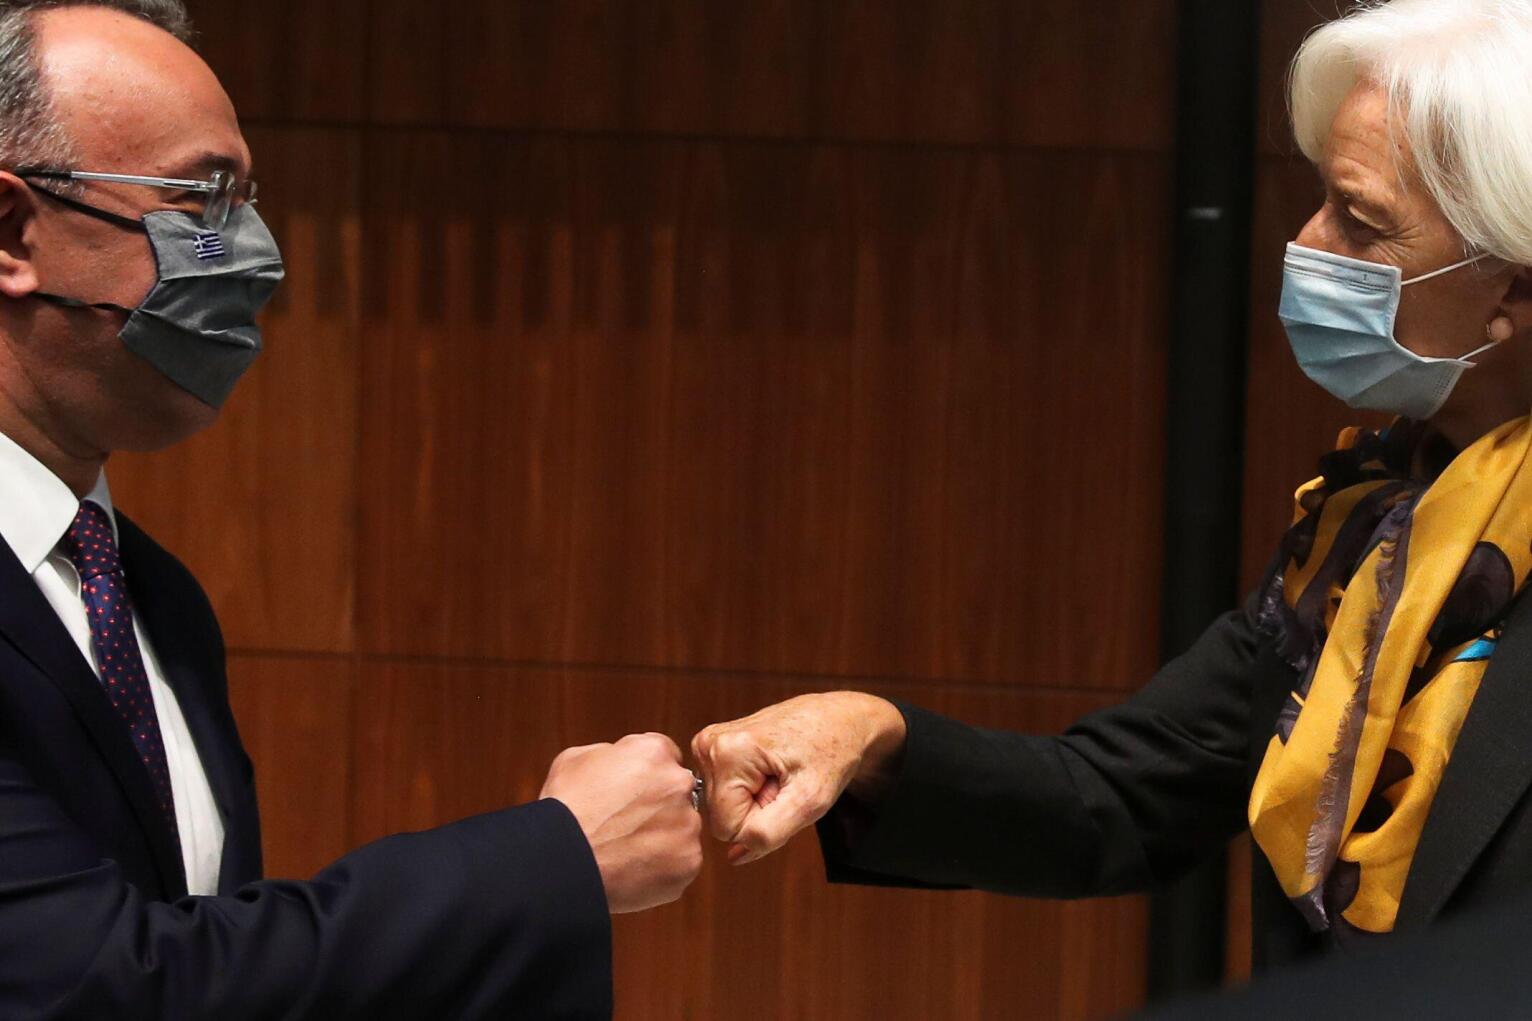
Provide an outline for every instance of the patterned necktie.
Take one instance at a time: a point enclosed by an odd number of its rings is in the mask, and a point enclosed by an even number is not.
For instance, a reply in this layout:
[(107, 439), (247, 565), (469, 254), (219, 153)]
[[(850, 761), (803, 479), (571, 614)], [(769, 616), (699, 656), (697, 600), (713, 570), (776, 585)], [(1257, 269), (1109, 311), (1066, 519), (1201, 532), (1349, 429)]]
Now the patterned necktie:
[(135, 632), (132, 605), (111, 523), (104, 508), (85, 500), (63, 541), (64, 551), (78, 571), (100, 677), (110, 701), (128, 727), (136, 749), (148, 773), (161, 810), (179, 848), (179, 835), (165, 748), (140, 647)]

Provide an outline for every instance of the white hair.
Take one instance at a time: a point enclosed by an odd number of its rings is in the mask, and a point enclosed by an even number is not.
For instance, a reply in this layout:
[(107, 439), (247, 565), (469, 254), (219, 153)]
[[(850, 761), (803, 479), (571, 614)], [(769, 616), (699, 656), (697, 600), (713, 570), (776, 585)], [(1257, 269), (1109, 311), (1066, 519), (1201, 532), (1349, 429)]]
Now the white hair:
[(1293, 128), (1300, 150), (1312, 161), (1319, 162), (1336, 113), (1358, 82), (1375, 81), (1385, 92), (1405, 131), (1419, 178), (1469, 248), (1523, 266), (1532, 266), (1532, 0), (1365, 0), (1355, 11), (1316, 30), (1304, 43), (1291, 66), (1289, 98)]

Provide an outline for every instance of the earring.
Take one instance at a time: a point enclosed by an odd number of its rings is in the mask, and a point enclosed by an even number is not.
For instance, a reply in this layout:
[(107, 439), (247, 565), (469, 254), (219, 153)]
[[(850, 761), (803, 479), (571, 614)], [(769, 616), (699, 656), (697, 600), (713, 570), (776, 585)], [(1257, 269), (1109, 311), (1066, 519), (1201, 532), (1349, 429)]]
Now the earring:
[(1495, 343), (1502, 343), (1511, 339), (1515, 334), (1515, 324), (1508, 316), (1499, 316), (1487, 325), (1486, 332), (1488, 339)]

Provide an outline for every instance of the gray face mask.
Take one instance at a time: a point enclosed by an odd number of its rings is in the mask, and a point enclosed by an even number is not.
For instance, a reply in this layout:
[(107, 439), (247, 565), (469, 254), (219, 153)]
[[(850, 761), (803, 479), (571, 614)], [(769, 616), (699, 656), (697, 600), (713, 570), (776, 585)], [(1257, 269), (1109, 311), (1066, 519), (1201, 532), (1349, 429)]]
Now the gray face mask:
[(35, 297), (66, 308), (89, 308), (122, 313), (128, 317), (119, 334), (123, 343), (183, 389), (218, 409), (262, 350), (262, 335), (255, 318), (286, 273), (276, 241), (251, 205), (232, 208), (224, 230), (212, 231), (195, 216), (180, 211), (154, 211), (135, 221), (48, 191), (47, 195), (78, 211), (116, 225), (146, 233), (157, 260), (158, 281), (136, 309), (105, 302), (90, 302), (39, 292)]

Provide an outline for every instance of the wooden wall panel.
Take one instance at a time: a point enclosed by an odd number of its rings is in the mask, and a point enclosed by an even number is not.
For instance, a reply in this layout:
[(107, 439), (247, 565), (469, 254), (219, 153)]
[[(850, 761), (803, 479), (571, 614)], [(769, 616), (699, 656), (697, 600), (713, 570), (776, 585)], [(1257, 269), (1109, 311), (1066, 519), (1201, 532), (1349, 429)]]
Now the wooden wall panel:
[[(1114, 0), (1084, 18), (1074, 0), (954, 0), (889, 4), (880, 0), (788, 0), (743, 4), (690, 0), (626, 3), (615, 0), (508, 0), (459, 7), (445, 18), (445, 74), (429, 59), (410, 94), (390, 103), (381, 115), (415, 122), (432, 115), (421, 95), (439, 84), (447, 91), (439, 107), (453, 123), (523, 129), (661, 134), (1166, 149), (1171, 139), (1174, 91), (1175, 5), (1169, 0)], [(423, 37), (437, 43), (435, 25)]]
[(355, 565), (358, 248), (359, 235), (355, 195), (361, 173), (356, 135), (311, 129), (253, 129), (247, 132), (263, 187), (261, 211), (283, 248), (289, 276), (263, 321), (268, 349), (236, 392), (214, 429), (173, 450), (151, 456), (122, 456), (112, 462), (113, 499), (191, 567), (208, 590), (232, 647), (340, 651), (352, 649)]
[[(731, 869), (713, 844), (705, 874), (682, 903), (642, 916), (619, 919), (616, 927), (618, 1012), (622, 1018), (880, 1018), (1105, 1017), (1131, 1006), (1142, 995), (1144, 906), (1138, 898), (1074, 906), (949, 893), (837, 889), (826, 886), (814, 839), (806, 834), (783, 853), (744, 869)], [(436, 824), (535, 796), (549, 760), (564, 746), (605, 739), (639, 726), (679, 735), (806, 690), (801, 684), (753, 677), (711, 677), (630, 671), (382, 664), (367, 668), (368, 697), (356, 702), (357, 841)], [(877, 688), (964, 718), (1026, 729), (1053, 730), (1112, 699), (1071, 693), (1015, 693), (938, 684)]]
[(258, 4), (226, 0), (186, 0), (199, 34), (195, 44), (219, 75), (244, 119), (314, 122), (355, 122), (365, 115), (367, 57), (364, 28), (369, 19), (372, 0), (259, 0)]
[[(119, 501), (188, 562), (208, 588), (234, 647), (233, 699), (259, 772), (271, 873), (302, 877), (364, 840), (535, 797), (548, 762), (562, 746), (657, 727), (677, 736), (811, 686), (875, 686), (989, 725), (1052, 731), (1140, 684), (1157, 658), (1175, 0), (1109, 0), (1086, 11), (1071, 0), (749, 0), (473, 0), (434, 7), (396, 0), (191, 0), (209, 57), (247, 119), (270, 219), (290, 259), (289, 286), (267, 319), (270, 351), (214, 430), (173, 453), (113, 463)], [(971, 895), (831, 889), (806, 838), (780, 857), (737, 872), (716, 859), (683, 904), (617, 924), (622, 1017), (1106, 1017), (1142, 1000), (1146, 914), (1138, 899), (1063, 906)], [(1265, 197), (1272, 224), (1291, 215), (1280, 197)]]
[[(363, 646), (370, 652), (530, 661), (752, 669), (845, 676), (935, 676), (1023, 684), (1135, 687), (1155, 659), (1166, 169), (1158, 158), (971, 154), (589, 141), (524, 143), (476, 136), (389, 133), (371, 140), (367, 206), (368, 343), (361, 352), (363, 379)], [(503, 167), (497, 186), (447, 196), (406, 186), (435, 165)], [(1089, 613), (1098, 639), (1078, 643), (1067, 624)]]
[(230, 696), (246, 747), (255, 765), (262, 820), (266, 875), (273, 877), (306, 879), (353, 847), (350, 826), (353, 770), (352, 703), (357, 671), (351, 657), (300, 655), (235, 655), (229, 663)]
[[(351, 48), (365, 48), (367, 55), (365, 116), (370, 124), (404, 123), (437, 126), (456, 122), (446, 85), (449, 66), (461, 58), (447, 49), (448, 24), (478, 8), (496, 6), (502, 0), (480, 0), (464, 4), (425, 4), (410, 0), (367, 0), (367, 17), (350, 39)], [(511, 40), (501, 38), (493, 59), (505, 60), (513, 53)], [(474, 168), (453, 168), (452, 173), (470, 171)], [(498, 40), (486, 40), (492, 47)]]
[(340, 0), (323, 4), (273, 0), (259, 10), (219, 0), (191, 0), (204, 49), (246, 117), (585, 132), (1168, 150), (1172, 134), (1176, 6), (1173, 0), (1113, 0), (1083, 18), (1073, 0), (907, 2), (891, 6), (881, 0), (770, 0), (738, 5), (699, 0), (559, 0), (508, 0), (437, 6), (402, 0)]

